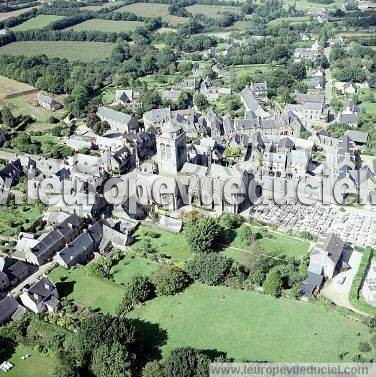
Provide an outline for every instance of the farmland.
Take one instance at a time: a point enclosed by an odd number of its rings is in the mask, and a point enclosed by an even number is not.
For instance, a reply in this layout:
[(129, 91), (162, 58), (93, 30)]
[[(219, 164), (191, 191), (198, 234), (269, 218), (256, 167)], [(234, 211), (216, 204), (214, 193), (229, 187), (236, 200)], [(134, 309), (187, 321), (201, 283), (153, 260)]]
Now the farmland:
[(83, 30), (92, 31), (102, 31), (118, 33), (121, 32), (130, 32), (134, 31), (138, 27), (144, 26), (144, 22), (134, 21), (115, 21), (111, 20), (91, 19), (78, 24), (68, 29), (72, 29), (75, 31), (85, 31)]
[(283, 0), (284, 3), (286, 7), (290, 6), (294, 6), (296, 3), (296, 9), (301, 11), (305, 11), (314, 12), (319, 10), (326, 6), (329, 8), (334, 8), (338, 7), (342, 5), (343, 1), (339, 0), (335, 0), (332, 2), (328, 4), (324, 4), (319, 2), (314, 2), (307, 0), (298, 0), (300, 1), (292, 0)]
[(22, 93), (31, 91), (36, 90), (35, 88), (27, 84), (17, 81), (8, 78), (3, 76), (0, 76), (0, 100), (8, 96), (15, 96)]
[(338, 360), (338, 354), (344, 353), (344, 361), (349, 361), (357, 350), (358, 334), (366, 334), (366, 328), (360, 323), (342, 316), (319, 305), (284, 299), (278, 299), (258, 293), (235, 290), (224, 287), (211, 287), (198, 284), (193, 284), (183, 292), (174, 296), (159, 297), (134, 310), (129, 316), (160, 325), (161, 329), (167, 331), (168, 340), (162, 348), (162, 357), (165, 358), (174, 347), (190, 346), (203, 349), (213, 349), (225, 353), (236, 360), (295, 362), (333, 362)]
[(27, 12), (33, 9), (38, 8), (36, 7), (30, 7), (28, 8), (24, 8), (9, 12), (0, 12), (0, 21), (4, 21), (10, 18), (15, 17), (19, 15)]
[(64, 41), (21, 41), (19, 42), (15, 42), (4, 46), (0, 48), (0, 55), (10, 55), (14, 56), (23, 55), (28, 57), (40, 55), (44, 54), (51, 58), (65, 58), (72, 61), (78, 60), (87, 62), (103, 60), (110, 56), (113, 46), (111, 43), (99, 42), (86, 42)]
[(203, 14), (208, 17), (218, 19), (222, 18), (223, 14), (226, 13), (240, 14), (240, 8), (238, 7), (231, 6), (227, 6), (207, 5), (206, 5), (197, 4), (186, 7), (187, 10), (194, 15), (199, 14)]
[(149, 17), (161, 17), (164, 21), (168, 22), (171, 26), (175, 26), (184, 23), (188, 21), (188, 18), (180, 17), (168, 14), (168, 4), (148, 3), (135, 3), (133, 4), (127, 5), (117, 10), (119, 12), (129, 12), (134, 14), (138, 16)]
[(37, 16), (32, 18), (10, 29), (13, 31), (23, 31), (33, 29), (39, 29), (49, 25), (51, 23), (61, 19), (65, 17), (60, 16), (50, 15), (39, 15)]

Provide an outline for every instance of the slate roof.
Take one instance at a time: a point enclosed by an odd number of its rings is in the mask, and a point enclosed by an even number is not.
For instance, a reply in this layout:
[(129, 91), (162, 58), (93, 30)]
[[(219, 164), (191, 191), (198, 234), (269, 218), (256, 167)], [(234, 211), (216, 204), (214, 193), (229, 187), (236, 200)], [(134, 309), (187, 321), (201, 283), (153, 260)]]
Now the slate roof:
[(345, 133), (345, 135), (351, 138), (355, 143), (366, 144), (367, 142), (368, 137), (368, 133), (366, 132), (359, 131), (355, 130), (347, 130)]
[(132, 119), (132, 116), (103, 106), (99, 106), (97, 113), (97, 116), (105, 118), (118, 123), (126, 125), (130, 123)]
[(17, 310), (20, 305), (18, 303), (13, 297), (7, 296), (1, 301), (0, 302), (0, 325), (3, 324), (8, 321)]

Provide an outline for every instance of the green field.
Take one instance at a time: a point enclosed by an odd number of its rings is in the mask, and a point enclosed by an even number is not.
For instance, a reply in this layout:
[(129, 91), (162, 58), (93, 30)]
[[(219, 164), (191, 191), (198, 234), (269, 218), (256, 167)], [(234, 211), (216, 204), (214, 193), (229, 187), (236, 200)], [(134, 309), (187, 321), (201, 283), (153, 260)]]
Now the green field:
[[(63, 108), (62, 110), (54, 111), (46, 109), (40, 106), (36, 106), (37, 100), (37, 93), (30, 94), (14, 97), (16, 98), (6, 99), (0, 101), (0, 109), (6, 104), (10, 108), (11, 108), (15, 115), (30, 115), (35, 118), (37, 123), (41, 123), (48, 122), (49, 116), (58, 116), (64, 113)], [(58, 100), (63, 100), (59, 98)]]
[(10, 29), (13, 31), (23, 31), (33, 29), (40, 29), (50, 24), (51, 23), (61, 19), (65, 17), (53, 15), (39, 15), (26, 21), (21, 24)]
[(151, 241), (152, 246), (153, 246), (158, 254), (163, 254), (169, 257), (175, 261), (186, 261), (190, 257), (192, 253), (187, 242), (185, 238), (182, 234), (177, 234), (173, 233), (157, 228), (144, 226), (140, 226), (138, 230), (135, 233), (135, 242), (132, 246), (132, 250), (142, 238), (143, 233), (148, 230), (150, 230), (160, 235), (156, 238), (152, 238)]
[[(286, 235), (281, 234), (268, 231), (264, 228), (252, 227), (255, 231), (262, 230), (265, 235), (262, 239), (259, 240), (260, 246), (266, 251), (278, 257), (283, 255), (291, 257), (298, 258), (306, 254), (309, 248), (309, 241), (299, 240)], [(251, 245), (250, 247), (246, 247), (238, 235), (237, 235), (231, 244), (225, 250), (225, 255), (232, 258), (236, 260), (244, 252), (240, 250), (234, 249), (237, 248), (246, 250), (250, 250), (252, 249)]]
[(95, 11), (106, 8), (112, 7), (121, 2), (115, 2), (110, 2), (104, 3), (100, 5), (92, 5), (80, 7), (81, 10), (94, 11)]
[(117, 12), (129, 12), (134, 14), (138, 16), (147, 17), (161, 17), (164, 21), (168, 22), (171, 26), (175, 26), (183, 23), (188, 22), (189, 19), (187, 18), (170, 15), (168, 11), (168, 4), (148, 3), (144, 3), (140, 2), (138, 3), (130, 4), (125, 6), (118, 9)]
[(72, 61), (78, 60), (80, 61), (87, 62), (103, 60), (110, 56), (112, 50), (114, 45), (110, 43), (100, 42), (86, 42), (64, 41), (19, 41), (4, 46), (0, 48), (0, 55), (10, 55), (14, 56), (23, 55), (28, 57), (40, 55), (44, 54), (51, 58), (65, 58)]
[(24, 92), (35, 90), (36, 92), (36, 89), (30, 85), (14, 80), (8, 78), (0, 75), (0, 99), (2, 99), (7, 96), (11, 95), (20, 94)]
[(367, 102), (363, 102), (361, 105), (361, 107), (363, 107), (367, 113), (376, 114), (376, 103)]
[(25, 8), (16, 10), (9, 12), (0, 12), (0, 21), (2, 21), (6, 20), (10, 18), (16, 17), (33, 9), (39, 7), (28, 7), (30, 8)]
[(300, 16), (298, 17), (287, 17), (275, 19), (269, 22), (270, 25), (274, 25), (279, 24), (284, 21), (288, 23), (289, 24), (298, 24), (306, 22), (311, 22), (310, 18), (307, 16)]
[(16, 205), (12, 206), (4, 205), (0, 205), (0, 235), (12, 237), (16, 237), (20, 231), (20, 227), (22, 226), (26, 228), (30, 227), (34, 221), (41, 217), (44, 208), (40, 205)]
[(98, 278), (90, 275), (83, 271), (83, 267), (69, 270), (59, 266), (52, 270), (49, 276), (55, 284), (58, 283), (57, 285), (59, 292), (62, 297), (67, 297), (87, 307), (94, 309), (99, 309), (101, 312), (106, 313), (114, 314), (116, 309), (122, 298), (124, 291), (124, 287), (108, 280)]
[(193, 15), (199, 14), (203, 14), (208, 17), (217, 19), (222, 18), (224, 14), (228, 13), (239, 14), (241, 10), (240, 7), (228, 6), (208, 5), (194, 4), (196, 5), (191, 5), (185, 8)]
[(92, 19), (85, 21), (67, 29), (72, 29), (75, 31), (85, 31), (83, 30), (92, 31), (102, 31), (118, 33), (121, 32), (133, 32), (136, 28), (144, 25), (144, 23), (139, 21), (119, 21), (96, 19)]
[[(10, 371), (6, 373), (0, 370), (0, 376), (19, 377), (31, 376), (44, 377), (51, 377), (56, 364), (56, 360), (53, 356), (40, 353), (32, 348), (21, 345), (19, 345), (12, 356), (9, 360), (14, 366)], [(21, 357), (27, 355), (31, 356), (24, 360), (22, 360)]]
[(168, 338), (166, 343), (162, 348), (162, 358), (167, 356), (174, 347), (189, 346), (222, 352), (237, 360), (293, 362), (337, 362), (339, 353), (350, 352), (344, 356), (344, 360), (350, 361), (357, 349), (359, 340), (358, 333), (364, 335), (367, 331), (363, 325), (351, 319), (346, 318), (317, 304), (284, 299), (276, 299), (270, 296), (222, 287), (210, 287), (194, 283), (182, 293), (174, 296), (159, 297), (132, 311), (129, 316), (160, 325), (161, 329), (166, 330)]
[(136, 275), (148, 276), (153, 272), (158, 265), (158, 263), (141, 257), (131, 255), (133, 256), (127, 256), (111, 269), (111, 274), (115, 282), (121, 284), (128, 284), (132, 279)]
[(335, 8), (339, 7), (343, 4), (343, 0), (335, 0), (332, 2), (328, 4), (323, 4), (307, 1), (309, 0), (283, 0), (283, 2), (286, 6), (286, 7), (290, 6), (294, 6), (296, 3), (296, 8), (297, 10), (313, 12), (317, 11), (321, 9), (325, 6), (329, 8)]

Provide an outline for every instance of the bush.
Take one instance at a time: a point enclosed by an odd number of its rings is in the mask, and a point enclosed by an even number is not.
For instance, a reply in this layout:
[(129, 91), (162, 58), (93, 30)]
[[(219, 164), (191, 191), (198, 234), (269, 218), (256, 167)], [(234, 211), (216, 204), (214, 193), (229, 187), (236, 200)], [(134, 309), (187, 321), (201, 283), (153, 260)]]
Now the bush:
[(149, 299), (153, 297), (153, 293), (154, 294), (152, 285), (147, 277), (137, 275), (132, 278), (131, 282), (127, 285), (124, 296), (120, 304), (117, 309), (118, 316), (128, 312), (133, 309), (135, 305), (142, 303)]
[(274, 269), (270, 270), (266, 277), (265, 281), (263, 285), (263, 289), (265, 293), (273, 295), (274, 297), (278, 297), (282, 294), (283, 283), (281, 274), (279, 270), (275, 268), (272, 268)]
[(172, 295), (177, 293), (181, 291), (186, 287), (188, 283), (188, 279), (186, 273), (178, 267), (171, 265), (161, 265), (151, 274), (151, 281), (155, 286), (155, 288), (157, 295)]
[(164, 371), (163, 365), (162, 365), (157, 361), (151, 361), (153, 362), (148, 362), (144, 367), (142, 371), (142, 377), (163, 377), (165, 376)]
[(225, 213), (226, 214), (221, 215), (219, 219), (219, 223), (221, 226), (222, 227), (226, 229), (236, 229), (243, 223), (244, 219), (239, 215), (237, 215)]
[(358, 271), (354, 278), (350, 292), (349, 297), (351, 304), (360, 310), (364, 312), (369, 314), (374, 315), (374, 307), (366, 303), (366, 302), (361, 294), (361, 289), (364, 278), (368, 267), (372, 259), (374, 252), (372, 248), (365, 248)]
[(187, 264), (187, 272), (189, 276), (193, 279), (206, 284), (214, 285), (218, 284), (223, 281), (231, 267), (231, 261), (223, 256), (215, 253), (197, 253)]

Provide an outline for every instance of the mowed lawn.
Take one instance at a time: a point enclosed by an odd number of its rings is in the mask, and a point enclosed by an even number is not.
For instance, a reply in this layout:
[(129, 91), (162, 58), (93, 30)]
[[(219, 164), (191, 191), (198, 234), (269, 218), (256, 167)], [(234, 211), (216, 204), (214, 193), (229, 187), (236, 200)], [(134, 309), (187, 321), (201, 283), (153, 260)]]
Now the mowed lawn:
[(367, 102), (363, 102), (361, 105), (361, 107), (363, 107), (366, 112), (372, 114), (376, 114), (376, 103)]
[(52, 280), (57, 286), (59, 293), (62, 297), (67, 297), (87, 307), (94, 309), (99, 309), (101, 312), (106, 313), (114, 314), (124, 294), (124, 287), (108, 280), (95, 277), (90, 275), (83, 270), (86, 267), (81, 267), (70, 270), (68, 270), (60, 266), (52, 270), (49, 275)]
[(168, 4), (149, 3), (137, 2), (139, 3), (130, 4), (120, 8), (115, 11), (118, 12), (127, 12), (132, 13), (138, 16), (147, 17), (161, 17), (164, 21), (168, 22), (172, 26), (174, 26), (188, 22), (189, 20), (188, 18), (175, 16), (169, 14), (168, 9)]
[(30, 57), (44, 54), (51, 58), (65, 58), (72, 61), (80, 61), (87, 62), (103, 60), (110, 56), (114, 45), (113, 43), (97, 42), (55, 41), (19, 41), (4, 46), (0, 48), (0, 55), (9, 55), (16, 56), (21, 55)]
[[(260, 245), (264, 250), (277, 257), (286, 256), (298, 258), (306, 254), (309, 248), (309, 242), (293, 238), (289, 236), (269, 231), (264, 228), (252, 227), (255, 231), (260, 230), (266, 235), (259, 240)], [(236, 249), (252, 250), (252, 246), (246, 246), (239, 236), (238, 234), (228, 247), (224, 251), (225, 255), (237, 260), (239, 256), (244, 252)]]
[(135, 241), (131, 247), (135, 251), (137, 245), (144, 237), (145, 232), (151, 231), (157, 234), (159, 236), (155, 238), (148, 237), (146, 232), (146, 237), (150, 238), (152, 246), (158, 254), (163, 254), (169, 257), (174, 261), (180, 262), (181, 261), (186, 261), (190, 257), (192, 253), (188, 244), (183, 234), (178, 234), (172, 233), (162, 229), (142, 225), (135, 233)]
[(102, 31), (118, 33), (121, 32), (130, 32), (134, 31), (138, 27), (144, 26), (144, 23), (139, 21), (117, 21), (111, 20), (91, 19), (78, 24), (73, 26), (67, 29), (72, 29), (75, 31)]
[(218, 19), (223, 17), (223, 15), (227, 13), (240, 14), (241, 10), (241, 8), (240, 7), (217, 5), (208, 5), (194, 4), (196, 5), (191, 5), (186, 7), (186, 8), (190, 13), (194, 15), (199, 14), (203, 14), (208, 17)]
[(50, 15), (39, 15), (26, 21), (10, 29), (13, 31), (23, 31), (33, 29), (39, 29), (44, 27), (50, 24), (51, 23), (61, 19), (65, 17), (62, 16)]
[(14, 80), (8, 78), (0, 75), (0, 99), (1, 99), (9, 95), (11, 95), (29, 91), (36, 90), (36, 88), (35, 88), (30, 85)]
[[(14, 366), (10, 371), (6, 373), (0, 370), (0, 376), (19, 377), (49, 377), (53, 376), (55, 367), (57, 363), (57, 361), (55, 357), (51, 355), (43, 354), (37, 351), (30, 347), (19, 345), (10, 359), (8, 359)], [(24, 360), (22, 360), (21, 357), (27, 355), (31, 356)]]
[(367, 331), (364, 325), (320, 306), (316, 303), (305, 303), (298, 301), (283, 299), (276, 299), (271, 296), (223, 287), (212, 287), (194, 284), (178, 295), (158, 297), (131, 312), (128, 317), (137, 318), (158, 325), (167, 332), (167, 342), (162, 348), (162, 357), (165, 359), (175, 347), (190, 346), (203, 349), (225, 352), (227, 356), (237, 360), (287, 362), (338, 362), (339, 354), (347, 352), (344, 357), (344, 361), (350, 361), (357, 351), (359, 341), (363, 339), (356, 334), (366, 335)]
[(148, 276), (155, 270), (159, 263), (138, 256), (132, 255), (126, 255), (117, 265), (113, 266), (110, 272), (115, 282), (121, 284), (127, 284), (131, 281), (134, 276), (139, 275), (144, 276)]

